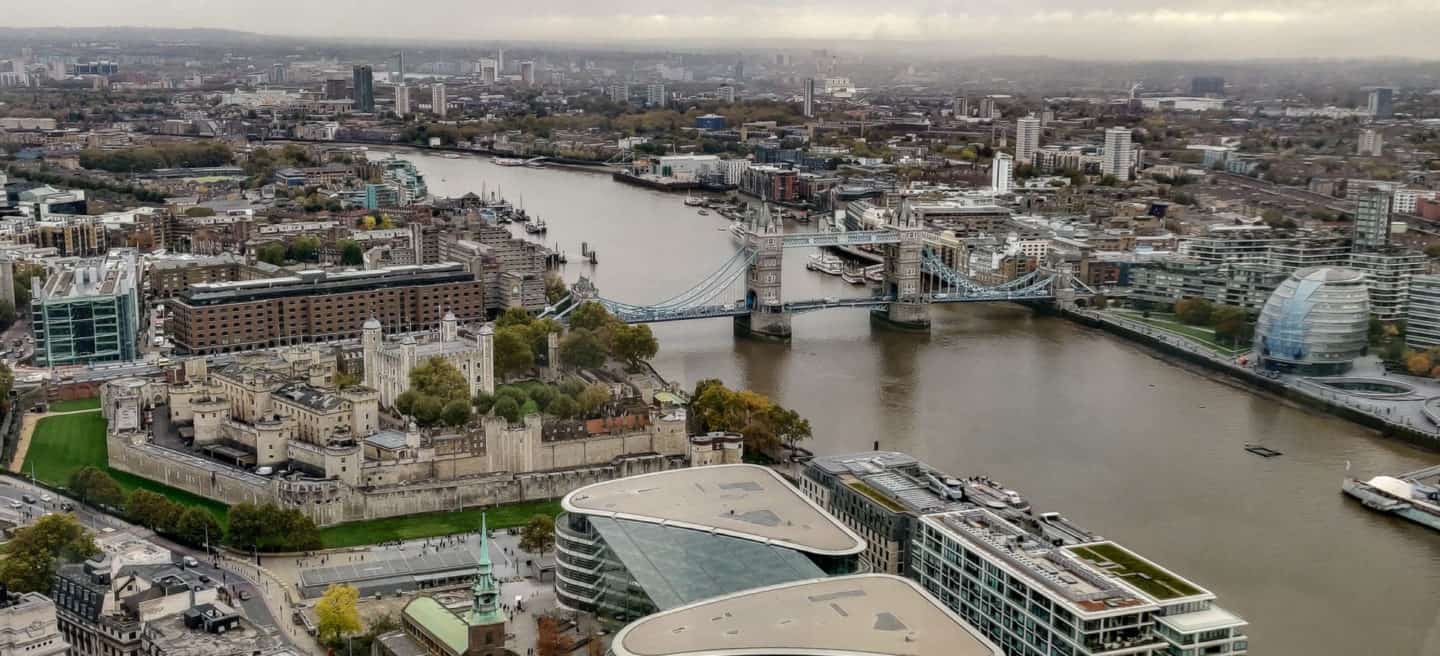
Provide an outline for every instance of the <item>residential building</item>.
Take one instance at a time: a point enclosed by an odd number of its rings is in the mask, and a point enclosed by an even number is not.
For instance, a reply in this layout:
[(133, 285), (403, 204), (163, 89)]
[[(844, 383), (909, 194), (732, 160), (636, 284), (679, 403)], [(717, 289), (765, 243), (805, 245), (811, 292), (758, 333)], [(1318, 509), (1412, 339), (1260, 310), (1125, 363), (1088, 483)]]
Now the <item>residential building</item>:
[(1041, 120), (1033, 115), (1031, 115), (1017, 119), (1015, 155), (1015, 161), (1020, 164), (1033, 164), (1036, 152), (1040, 146), (1042, 131)]
[(210, 354), (359, 337), (363, 323), (374, 317), (388, 332), (407, 332), (439, 329), (443, 312), (452, 312), (463, 322), (479, 322), (485, 318), (484, 283), (457, 262), (341, 272), (303, 271), (296, 275), (258, 280), (195, 284), (169, 302), (173, 315), (166, 328), (179, 353)]
[(1244, 224), (1219, 224), (1208, 226), (1204, 234), (1185, 238), (1180, 245), (1180, 252), (1206, 264), (1221, 264), (1237, 262), (1264, 262), (1269, 258), (1272, 246), (1284, 240), (1277, 237), (1269, 226), (1259, 222)]
[(563, 514), (556, 519), (556, 595), (562, 606), (621, 620), (633, 619), (753, 588), (857, 572), (866, 541), (805, 497), (770, 468), (737, 464), (671, 470), (593, 484), (573, 491), (562, 499)]
[(645, 172), (651, 175), (685, 181), (695, 181), (707, 175), (718, 172), (720, 159), (717, 155), (671, 155), (652, 158), (648, 162), (648, 168)]
[(1298, 269), (1325, 266), (1345, 266), (1349, 264), (1351, 247), (1346, 238), (1335, 236), (1314, 235), (1294, 238), (1274, 240), (1269, 246), (1269, 254), (1266, 262), (1278, 270), (1288, 273)]
[(1378, 157), (1382, 155), (1383, 141), (1383, 135), (1379, 130), (1371, 128), (1365, 128), (1360, 131), (1357, 144), (1357, 155), (1364, 156)]
[(1364, 354), (1368, 341), (1368, 329), (1371, 309), (1365, 276), (1359, 271), (1336, 267), (1298, 269), (1279, 287), (1265, 305), (1256, 324), (1255, 347), (1261, 362), (1267, 368), (1313, 375), (1334, 375), (1346, 372), (1355, 359)]
[(352, 74), (352, 89), (355, 111), (363, 113), (373, 113), (375, 109), (373, 70), (370, 65), (358, 65), (353, 67)]
[(350, 98), (350, 94), (347, 88), (347, 82), (342, 78), (332, 78), (324, 80), (324, 98), (328, 100), (341, 100)]
[(1352, 247), (1355, 253), (1382, 249), (1389, 245), (1391, 229), (1391, 194), (1387, 191), (1373, 187), (1356, 195), (1356, 211), (1353, 228)]
[(364, 208), (371, 210), (389, 207), (396, 207), (401, 206), (399, 189), (396, 185), (388, 184), (367, 183), (365, 187)]
[(725, 85), (718, 88), (716, 93), (717, 99), (723, 102), (733, 104), (736, 98), (735, 87), (729, 85)]
[(952, 115), (957, 118), (968, 118), (970, 115), (969, 100), (967, 96), (957, 96), (952, 101)]
[(522, 85), (529, 86), (534, 86), (536, 82), (535, 65), (534, 61), (524, 60), (519, 63), (520, 80)]
[(1425, 273), (1427, 258), (1423, 253), (1406, 251), (1401, 249), (1389, 248), (1382, 250), (1352, 253), (1348, 267), (1364, 274), (1369, 293), (1369, 304), (1372, 315), (1383, 321), (1396, 321), (1404, 319), (1408, 310), (1410, 281), (1413, 275)]
[(736, 593), (661, 612), (633, 622), (617, 633), (609, 648), (613, 656), (709, 656), (717, 654), (787, 654), (795, 656), (847, 656), (853, 654), (905, 654), (911, 656), (1002, 656), (1002, 650), (912, 581), (893, 576), (864, 574), (784, 583)]
[(665, 85), (662, 83), (654, 83), (646, 85), (646, 105), (650, 107), (664, 107), (667, 103), (668, 99)]
[(1006, 153), (996, 153), (991, 166), (991, 190), (998, 195), (1007, 194), (1011, 192), (1013, 181), (1013, 175), (1014, 159)]
[(814, 117), (814, 105), (816, 85), (816, 80), (813, 78), (807, 78), (804, 83), (802, 112), (805, 117)]
[(1393, 191), (1391, 201), (1392, 205), (1391, 209), (1394, 214), (1408, 214), (1413, 215), (1417, 213), (1420, 199), (1433, 201), (1440, 197), (1440, 191), (1427, 189), (1418, 189), (1400, 188)]
[(630, 98), (630, 88), (628, 83), (618, 83), (609, 85), (607, 89), (607, 95), (612, 102), (619, 103), (628, 103)]
[(1197, 76), (1192, 78), (1191, 87), (1191, 96), (1203, 97), (1213, 95), (1223, 95), (1224, 91), (1225, 81), (1223, 77), (1215, 76)]
[(1368, 97), (1368, 106), (1367, 111), (1373, 118), (1380, 119), (1387, 119), (1393, 117), (1393, 89), (1389, 88), (1380, 87), (1371, 90)]
[(413, 164), (407, 160), (396, 157), (392, 156), (379, 162), (382, 181), (393, 185), (399, 194), (397, 205), (405, 206), (425, 200), (428, 196), (428, 187), (423, 176)]
[(1130, 302), (1165, 308), (1184, 298), (1204, 298), (1214, 303), (1240, 307), (1250, 314), (1257, 314), (1277, 287), (1286, 279), (1288, 273), (1262, 263), (1233, 263), (1222, 266), (1200, 262), (1192, 258), (1171, 257), (1132, 265), (1129, 270)]
[(1105, 130), (1105, 147), (1101, 169), (1102, 175), (1110, 175), (1121, 181), (1131, 180), (1134, 154), (1131, 141), (1131, 130), (1127, 127), (1112, 127)]
[(409, 114), (411, 105), (409, 90), (407, 85), (402, 83), (394, 86), (394, 113), (399, 117), (404, 117)]
[(446, 118), (448, 111), (448, 99), (445, 85), (442, 83), (433, 83), (431, 86), (431, 111), (438, 117), (442, 119)]
[(104, 258), (75, 261), (52, 271), (43, 281), (39, 278), (32, 279), (31, 329), (35, 344), (34, 365), (44, 367), (91, 364), (96, 362), (127, 361), (137, 359), (142, 313), (138, 288), (137, 255), (132, 249), (116, 249)]
[(0, 656), (66, 656), (69, 645), (58, 625), (56, 604), (38, 592), (12, 593), (0, 585)]

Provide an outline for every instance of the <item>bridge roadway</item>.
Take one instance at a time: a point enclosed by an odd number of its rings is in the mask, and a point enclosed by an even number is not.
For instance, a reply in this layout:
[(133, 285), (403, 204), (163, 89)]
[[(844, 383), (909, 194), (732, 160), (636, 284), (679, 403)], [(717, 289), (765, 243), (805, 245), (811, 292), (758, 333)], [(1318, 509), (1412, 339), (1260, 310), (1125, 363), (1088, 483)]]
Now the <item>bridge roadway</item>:
[[(743, 302), (738, 300), (732, 303), (637, 312), (624, 310), (616, 312), (617, 317), (626, 324), (666, 322), (712, 318), (746, 316), (752, 312)], [(1040, 288), (1024, 288), (1016, 290), (994, 291), (979, 291), (948, 293), (941, 292), (926, 294), (916, 300), (931, 304), (986, 302), (1047, 301), (1056, 298), (1047, 287)], [(882, 308), (895, 301), (894, 296), (877, 296), (816, 299), (783, 303), (784, 312), (795, 314), (829, 309), (848, 308)]]
[(783, 236), (783, 248), (826, 247), (890, 244), (899, 243), (899, 232), (889, 230), (870, 230), (868, 231), (840, 231), (805, 233), (791, 233)]

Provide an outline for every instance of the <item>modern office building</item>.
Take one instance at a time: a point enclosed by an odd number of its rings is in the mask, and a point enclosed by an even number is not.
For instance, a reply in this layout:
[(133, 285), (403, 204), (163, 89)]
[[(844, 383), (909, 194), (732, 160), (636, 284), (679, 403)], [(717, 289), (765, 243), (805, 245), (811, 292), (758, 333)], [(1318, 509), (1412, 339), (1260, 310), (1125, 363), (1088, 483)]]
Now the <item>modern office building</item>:
[(1368, 341), (1370, 302), (1364, 274), (1350, 268), (1326, 267), (1299, 270), (1277, 288), (1262, 310), (1256, 326), (1255, 348), (1263, 365), (1271, 369), (1309, 374), (1338, 374), (1348, 370), (1355, 359), (1364, 354)]
[(1367, 128), (1361, 130), (1358, 137), (1357, 146), (1357, 155), (1376, 157), (1381, 156), (1383, 148), (1383, 135), (1379, 130)]
[(1078, 656), (1160, 654), (1248, 654), (1247, 621), (1213, 604), (1216, 595), (1115, 543), (1077, 529), (1048, 513), (1034, 518), (978, 506), (920, 517), (912, 549), (912, 578), (1011, 656), (1069, 655)]
[(1223, 95), (1224, 91), (1225, 81), (1223, 77), (1213, 76), (1197, 76), (1192, 78), (1191, 87), (1191, 96), (1202, 97), (1212, 95)]
[(592, 485), (573, 491), (562, 500), (563, 514), (556, 519), (556, 595), (562, 606), (626, 621), (745, 590), (858, 572), (866, 541), (805, 497), (770, 468), (744, 464), (686, 468), (625, 478)]
[(1026, 164), (1033, 163), (1036, 151), (1040, 148), (1042, 129), (1040, 118), (1031, 115), (1017, 119), (1015, 155), (1015, 160), (1020, 164)]
[(1364, 274), (1368, 289), (1371, 314), (1382, 321), (1396, 321), (1404, 319), (1408, 310), (1410, 281), (1414, 275), (1424, 273), (1428, 259), (1424, 254), (1397, 248), (1387, 248), (1383, 250), (1351, 253), (1349, 267)]
[(1002, 656), (1002, 650), (912, 581), (893, 576), (866, 574), (785, 583), (736, 593), (661, 612), (632, 623), (617, 633), (610, 647), (612, 656), (736, 656), (762, 654), (784, 654), (792, 656), (850, 656), (857, 654), (923, 656)]
[(1006, 194), (1011, 192), (1013, 183), (1013, 177), (1014, 159), (1006, 153), (996, 153), (991, 166), (991, 187), (994, 194)]
[(952, 115), (957, 118), (967, 118), (970, 114), (969, 101), (967, 96), (957, 96), (952, 101)]
[(1409, 298), (1409, 306), (1407, 312), (1405, 344), (1412, 349), (1424, 350), (1440, 346), (1440, 275), (1415, 275), (1410, 279)]
[(446, 88), (444, 84), (439, 82), (431, 84), (431, 110), (433, 114), (442, 119), (446, 118), (448, 107), (448, 101)]
[(339, 100), (348, 99), (350, 96), (347, 86), (347, 82), (342, 78), (334, 78), (324, 80), (324, 98), (327, 100)]
[(32, 280), (31, 329), (35, 344), (34, 363), (39, 368), (136, 359), (141, 317), (137, 261), (137, 253), (128, 249), (118, 249), (103, 258), (80, 260), (52, 271), (42, 282), (38, 277)]
[(353, 106), (357, 112), (366, 113), (373, 113), (375, 109), (373, 73), (372, 67), (367, 65), (358, 65), (353, 67), (352, 74)]
[(1368, 112), (1374, 118), (1381, 119), (1393, 117), (1393, 89), (1381, 87), (1377, 88), (1371, 90), (1368, 97)]
[(1131, 130), (1127, 127), (1112, 127), (1105, 130), (1105, 140), (1104, 151), (1101, 169), (1102, 175), (1110, 175), (1121, 181), (1131, 180), (1134, 154), (1131, 141)]
[(305, 271), (286, 277), (193, 285), (169, 303), (173, 315), (166, 328), (179, 353), (211, 354), (359, 337), (365, 321), (376, 318), (387, 332), (399, 333), (438, 329), (445, 312), (453, 313), (462, 323), (477, 323), (485, 319), (484, 283), (457, 262), (341, 272)]
[(612, 102), (623, 104), (629, 102), (630, 96), (630, 89), (629, 84), (625, 83), (610, 84), (607, 90), (607, 95)]
[(1391, 231), (1391, 194), (1383, 189), (1372, 187), (1356, 195), (1356, 211), (1352, 244), (1354, 252), (1361, 252), (1382, 249), (1388, 245)]
[(816, 80), (813, 78), (807, 78), (804, 83), (803, 98), (803, 106), (802, 108), (804, 117), (814, 117), (814, 104), (816, 85)]

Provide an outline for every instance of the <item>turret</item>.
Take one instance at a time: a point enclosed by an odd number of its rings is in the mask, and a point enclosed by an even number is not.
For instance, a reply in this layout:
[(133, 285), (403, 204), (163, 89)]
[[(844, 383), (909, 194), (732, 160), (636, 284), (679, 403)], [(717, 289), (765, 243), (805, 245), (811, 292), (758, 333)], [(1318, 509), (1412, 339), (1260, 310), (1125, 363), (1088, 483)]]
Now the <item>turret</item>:
[(381, 323), (375, 318), (371, 317), (362, 325), (362, 356), (364, 380), (365, 385), (373, 389), (379, 389), (379, 355), (383, 339)]

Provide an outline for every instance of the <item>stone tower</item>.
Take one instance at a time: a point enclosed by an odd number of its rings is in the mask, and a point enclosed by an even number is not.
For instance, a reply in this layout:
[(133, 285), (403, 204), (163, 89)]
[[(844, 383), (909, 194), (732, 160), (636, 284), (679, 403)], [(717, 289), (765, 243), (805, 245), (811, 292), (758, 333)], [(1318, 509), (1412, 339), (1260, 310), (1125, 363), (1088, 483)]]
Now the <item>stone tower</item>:
[(495, 391), (494, 360), (494, 327), (488, 323), (481, 326), (476, 337), (479, 352), (478, 373), (479, 390), (492, 395)]
[(451, 312), (447, 312), (442, 319), (440, 327), (440, 341), (445, 342), (457, 341), (459, 332), (459, 322), (456, 316)]
[(468, 629), (466, 656), (502, 656), (506, 655), (505, 644), (506, 614), (500, 607), (500, 587), (493, 574), (488, 547), (488, 534), (485, 517), (482, 513), (482, 523), (475, 577), (472, 587), (472, 606), (465, 618)]
[(898, 243), (883, 245), (884, 275), (883, 289), (885, 294), (893, 299), (885, 308), (872, 311), (872, 318), (886, 325), (906, 330), (927, 331), (930, 326), (928, 306), (929, 301), (922, 288), (921, 262), (925, 233), (919, 219), (912, 214), (908, 199), (905, 199), (895, 217), (885, 228), (898, 234)]
[(380, 390), (380, 373), (379, 356), (383, 341), (382, 327), (379, 321), (372, 317), (363, 323), (361, 340), (362, 348), (363, 384), (372, 389)]
[(791, 336), (790, 314), (784, 310), (782, 291), (783, 233), (778, 223), (773, 219), (767, 204), (763, 204), (759, 217), (748, 226), (746, 248), (752, 251), (753, 256), (746, 275), (746, 293), (745, 304), (750, 314), (735, 317), (735, 331), (737, 335), (747, 335), (778, 340), (789, 340)]

